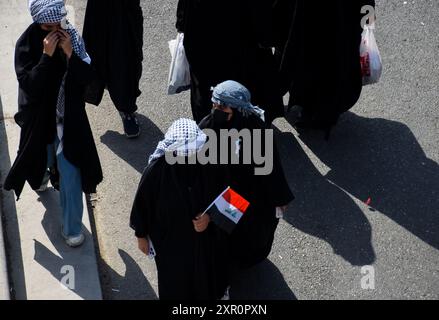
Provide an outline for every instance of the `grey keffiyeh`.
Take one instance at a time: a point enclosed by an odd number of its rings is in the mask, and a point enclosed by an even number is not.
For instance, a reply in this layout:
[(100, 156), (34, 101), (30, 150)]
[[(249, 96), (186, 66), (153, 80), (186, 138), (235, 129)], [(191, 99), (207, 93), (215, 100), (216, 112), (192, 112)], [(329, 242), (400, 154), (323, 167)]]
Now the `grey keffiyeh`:
[(250, 114), (254, 114), (261, 118), (265, 122), (265, 111), (257, 106), (252, 105), (251, 100), (251, 94), (249, 90), (241, 84), (235, 81), (228, 80), (222, 83), (213, 88), (212, 102), (219, 105), (228, 106), (236, 109), (240, 112), (246, 117)]

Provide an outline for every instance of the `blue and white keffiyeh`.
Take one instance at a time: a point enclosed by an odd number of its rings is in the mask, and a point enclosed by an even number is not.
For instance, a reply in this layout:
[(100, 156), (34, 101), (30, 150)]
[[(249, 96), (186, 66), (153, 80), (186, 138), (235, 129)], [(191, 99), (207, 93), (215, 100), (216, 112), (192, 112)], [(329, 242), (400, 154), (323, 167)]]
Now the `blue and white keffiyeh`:
[(235, 81), (230, 80), (219, 84), (214, 88), (211, 89), (213, 90), (212, 97), (212, 102), (219, 105), (228, 106), (236, 109), (240, 112), (245, 116), (247, 116), (250, 114), (254, 114), (261, 118), (265, 122), (265, 111), (257, 106), (252, 105), (251, 100), (251, 93), (246, 87), (239, 83)]
[(149, 163), (164, 156), (168, 152), (175, 152), (177, 156), (184, 157), (188, 157), (193, 155), (200, 151), (204, 146), (208, 137), (198, 126), (195, 121), (183, 118), (176, 121), (170, 127), (165, 135), (165, 139), (160, 142), (159, 143), (154, 153), (149, 157)]

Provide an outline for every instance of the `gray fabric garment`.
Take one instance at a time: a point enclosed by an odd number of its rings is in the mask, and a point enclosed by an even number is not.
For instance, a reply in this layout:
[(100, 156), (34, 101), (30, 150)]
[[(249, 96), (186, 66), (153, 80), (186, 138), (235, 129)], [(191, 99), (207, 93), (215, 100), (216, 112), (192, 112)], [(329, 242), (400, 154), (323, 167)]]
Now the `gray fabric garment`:
[(251, 113), (255, 114), (259, 117), (265, 122), (264, 110), (256, 106), (252, 105), (251, 100), (251, 94), (248, 89), (239, 83), (238, 82), (229, 80), (222, 83), (213, 88), (212, 102), (217, 104), (226, 106), (237, 109), (240, 112), (245, 116), (247, 116)]

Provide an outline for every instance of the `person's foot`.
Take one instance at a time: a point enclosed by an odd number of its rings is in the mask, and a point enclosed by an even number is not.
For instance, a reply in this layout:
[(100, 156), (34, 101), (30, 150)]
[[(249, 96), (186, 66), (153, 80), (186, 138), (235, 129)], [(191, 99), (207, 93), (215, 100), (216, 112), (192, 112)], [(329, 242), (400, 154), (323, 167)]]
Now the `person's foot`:
[(79, 247), (84, 243), (85, 239), (85, 237), (83, 233), (81, 232), (79, 235), (75, 236), (66, 236), (63, 231), (62, 234), (62, 235), (66, 243), (69, 247), (75, 248)]
[(124, 130), (126, 137), (130, 139), (138, 137), (140, 134), (140, 128), (135, 114), (133, 113), (120, 113), (123, 122)]

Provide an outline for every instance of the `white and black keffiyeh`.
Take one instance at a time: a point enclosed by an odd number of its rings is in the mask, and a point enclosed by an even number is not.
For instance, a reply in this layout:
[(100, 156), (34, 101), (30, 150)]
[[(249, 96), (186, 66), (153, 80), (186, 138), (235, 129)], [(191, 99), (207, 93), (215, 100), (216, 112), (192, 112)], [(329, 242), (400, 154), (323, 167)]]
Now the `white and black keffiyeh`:
[(168, 152), (175, 152), (177, 156), (185, 157), (192, 156), (202, 149), (206, 142), (207, 138), (206, 134), (199, 128), (195, 121), (188, 119), (179, 119), (172, 124), (165, 135), (165, 139), (159, 143), (154, 153), (149, 157), (149, 163), (164, 156)]

